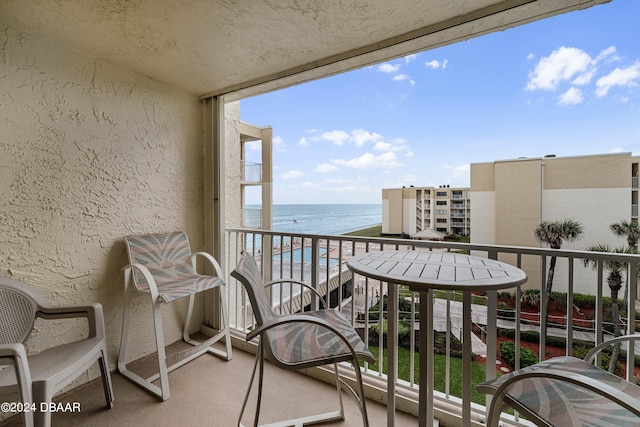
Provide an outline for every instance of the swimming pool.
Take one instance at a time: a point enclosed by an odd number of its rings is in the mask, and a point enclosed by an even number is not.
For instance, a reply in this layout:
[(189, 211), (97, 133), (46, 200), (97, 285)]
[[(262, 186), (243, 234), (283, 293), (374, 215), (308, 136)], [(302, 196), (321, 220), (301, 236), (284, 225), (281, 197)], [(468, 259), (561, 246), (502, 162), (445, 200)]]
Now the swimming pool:
[[(293, 261), (297, 262), (312, 263), (312, 247), (305, 247), (303, 248), (297, 248), (293, 249)], [(273, 259), (276, 261), (280, 261), (281, 257), (285, 261), (291, 261), (291, 251), (285, 249), (285, 251), (281, 253), (273, 255)], [(327, 259), (324, 255), (327, 253), (326, 249), (320, 249), (320, 265), (326, 265)], [(332, 266), (338, 265), (339, 259), (329, 258), (329, 265)]]

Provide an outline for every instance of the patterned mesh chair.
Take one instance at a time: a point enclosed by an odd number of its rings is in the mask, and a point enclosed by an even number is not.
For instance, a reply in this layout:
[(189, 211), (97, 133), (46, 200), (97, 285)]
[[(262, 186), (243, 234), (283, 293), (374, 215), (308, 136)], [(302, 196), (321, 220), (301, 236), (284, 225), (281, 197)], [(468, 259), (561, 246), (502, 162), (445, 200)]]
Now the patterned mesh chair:
[(487, 426), (498, 426), (501, 411), (504, 404), (517, 410), (536, 425), (545, 427), (554, 426), (560, 427), (581, 426), (615, 426), (619, 427), (640, 425), (640, 387), (600, 368), (592, 364), (596, 354), (610, 345), (627, 341), (632, 345), (636, 340), (640, 341), (640, 334), (619, 337), (606, 341), (593, 349), (582, 359), (569, 356), (552, 358), (477, 385), (478, 392), (493, 394), (487, 417)]
[[(324, 309), (295, 314), (281, 315), (276, 313), (269, 301), (266, 289), (278, 283), (295, 283), (315, 293), (324, 304), (322, 297), (311, 287), (304, 283), (291, 279), (278, 280), (264, 284), (258, 267), (253, 257), (244, 251), (236, 268), (231, 275), (242, 283), (248, 295), (256, 322), (256, 327), (246, 336), (247, 342), (259, 336), (259, 345), (253, 370), (238, 422), (241, 426), (242, 417), (255, 379), (256, 368), (259, 372), (257, 402), (253, 425), (258, 426), (264, 370), (264, 358), (267, 357), (275, 366), (288, 370), (297, 370), (330, 364), (334, 366), (340, 410), (271, 424), (281, 426), (299, 426), (328, 421), (344, 420), (344, 413), (341, 392), (346, 391), (354, 397), (362, 414), (363, 424), (368, 427), (368, 421), (359, 361), (375, 362), (375, 358), (365, 345), (347, 318), (335, 309)], [(338, 374), (337, 362), (348, 361), (353, 365), (358, 389), (356, 393)]]
[[(114, 397), (108, 365), (103, 314), (101, 304), (95, 304), (84, 306), (51, 306), (35, 288), (14, 279), (0, 278), (0, 396), (18, 391), (24, 402), (33, 403), (34, 413), (24, 413), (25, 425), (49, 426), (51, 422), (51, 411), (40, 411), (42, 403), (49, 404), (55, 395), (98, 361), (99, 364), (107, 407), (112, 408)], [(83, 317), (87, 320), (87, 338), (48, 348), (38, 353), (27, 356), (23, 344), (32, 332), (36, 318), (53, 320)]]
[[(124, 267), (125, 301), (122, 336), (118, 361), (118, 369), (126, 377), (164, 401), (170, 398), (168, 373), (205, 353), (211, 353), (227, 360), (231, 359), (232, 353), (226, 302), (223, 290), (226, 285), (218, 262), (209, 254), (205, 252), (191, 253), (189, 242), (186, 234), (180, 231), (171, 233), (130, 236), (125, 238), (130, 264)], [(131, 298), (133, 289), (150, 295), (152, 304), (159, 372), (145, 379), (126, 367), (127, 344), (131, 315)], [(221, 316), (224, 326), (217, 334), (203, 342), (194, 341), (189, 335), (189, 331), (196, 293), (219, 287)], [(166, 356), (161, 313), (161, 306), (184, 297), (189, 297), (188, 311), (183, 329), (183, 340), (193, 346), (181, 352)], [(200, 257), (211, 265), (215, 272), (216, 276), (201, 275), (196, 272), (196, 257)], [(210, 346), (225, 338), (226, 352)], [(152, 383), (160, 379), (160, 387)]]

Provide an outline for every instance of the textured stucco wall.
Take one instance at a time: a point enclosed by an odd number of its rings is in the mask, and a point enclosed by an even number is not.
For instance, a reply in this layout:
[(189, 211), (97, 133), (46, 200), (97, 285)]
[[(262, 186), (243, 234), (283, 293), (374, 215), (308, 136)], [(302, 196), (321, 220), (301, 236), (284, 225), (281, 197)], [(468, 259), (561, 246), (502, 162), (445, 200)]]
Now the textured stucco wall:
[[(114, 369), (119, 347), (123, 294), (122, 267), (128, 262), (122, 239), (124, 235), (184, 229), (190, 237), (193, 250), (203, 247), (203, 157), (202, 108), (196, 96), (103, 61), (20, 32), (0, 24), (0, 275), (22, 280), (38, 288), (51, 303), (58, 305), (97, 302), (103, 304), (107, 330), (110, 365)], [(131, 359), (153, 352), (154, 343), (148, 298), (137, 297)], [(77, 337), (79, 333), (73, 322), (40, 324), (28, 347), (34, 350)], [(178, 339), (186, 300), (165, 308), (166, 327), (165, 336), (169, 343)], [(201, 319), (196, 315), (194, 330)], [(197, 314), (203, 313), (200, 301)]]

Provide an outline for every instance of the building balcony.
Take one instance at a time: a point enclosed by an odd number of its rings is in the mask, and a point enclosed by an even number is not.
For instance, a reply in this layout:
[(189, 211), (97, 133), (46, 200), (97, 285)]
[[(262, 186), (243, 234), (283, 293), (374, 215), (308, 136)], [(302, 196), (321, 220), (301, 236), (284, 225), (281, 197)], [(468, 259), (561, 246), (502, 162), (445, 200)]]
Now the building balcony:
[[(253, 252), (267, 280), (290, 276), (317, 285), (317, 289), (363, 331), (382, 330), (381, 323), (387, 316), (386, 308), (376, 311), (380, 297), (388, 294), (388, 284), (351, 273), (345, 263), (352, 255), (375, 250), (405, 249), (420, 251), (462, 252), (510, 263), (526, 271), (529, 279), (523, 287), (540, 291), (538, 302), (542, 306), (546, 300), (544, 281), (551, 255), (557, 258), (553, 291), (567, 294), (556, 303), (570, 308), (563, 317), (540, 318), (541, 308), (525, 307), (522, 288), (509, 290), (520, 304), (507, 313), (499, 306), (497, 292), (474, 295), (472, 307), (472, 349), (486, 379), (494, 378), (505, 366), (497, 350), (498, 332), (509, 331), (506, 335), (516, 342), (516, 368), (519, 364), (524, 335), (542, 331), (564, 341), (564, 354), (571, 353), (579, 341), (601, 342), (611, 335), (604, 314), (607, 272), (606, 265), (611, 262), (623, 263), (630, 270), (628, 294), (631, 310), (625, 310), (621, 322), (625, 332), (637, 330), (634, 311), (638, 285), (637, 275), (638, 255), (394, 239), (382, 239), (285, 233), (248, 229), (228, 229), (223, 270), (228, 274), (234, 267), (242, 250)], [(244, 394), (250, 378), (255, 344), (244, 341), (245, 334), (254, 326), (251, 310), (241, 285), (228, 277), (227, 296), (235, 350), (232, 361), (226, 362), (213, 356), (205, 355), (170, 373), (172, 396), (163, 404), (116, 373), (113, 377), (116, 401), (113, 410), (105, 410), (101, 383), (92, 382), (57, 398), (65, 402), (80, 402), (82, 411), (78, 413), (57, 413), (53, 415), (53, 425), (202, 425), (225, 426), (236, 425)], [(395, 410), (389, 413), (384, 403), (388, 402), (386, 366), (380, 372), (375, 366), (363, 366), (371, 426), (413, 426), (417, 424), (418, 404), (416, 333), (401, 337), (401, 329), (398, 336), (388, 336), (386, 350), (367, 342), (378, 360), (386, 360), (385, 351), (403, 351), (406, 362), (392, 371), (400, 372), (395, 379)], [(262, 404), (262, 422), (327, 410), (334, 402), (334, 388), (323, 369), (311, 369), (303, 374), (288, 372), (268, 366), (266, 379), (268, 386)], [(473, 363), (452, 357), (450, 338), (443, 355), (433, 356), (444, 359), (442, 370), (438, 371), (433, 405), (436, 419), (444, 426), (463, 425), (461, 419), (466, 407), (471, 412), (471, 426), (481, 426), (485, 416), (485, 400), (476, 396), (456, 396), (455, 384), (460, 376), (460, 366)], [(456, 338), (464, 332), (458, 294), (444, 292), (436, 294), (433, 304), (434, 330)], [(419, 296), (400, 287), (398, 291), (399, 318), (409, 331), (419, 332), (418, 312)], [(299, 295), (285, 287), (272, 293), (273, 306), (292, 311), (316, 304), (308, 295)], [(588, 319), (573, 309), (576, 293), (593, 295), (596, 306), (593, 318)], [(353, 401), (345, 399), (346, 421), (340, 425), (360, 425), (359, 411)], [(512, 413), (504, 413), (503, 425), (524, 426), (531, 424)], [(537, 343), (538, 357), (547, 358), (547, 339), (542, 332)], [(154, 365), (152, 356), (138, 362), (141, 370)], [(13, 427), (22, 424), (18, 416), (0, 424)], [(627, 352), (627, 362), (640, 352), (632, 347)], [(632, 362), (625, 373), (627, 379), (634, 379)], [(596, 268), (583, 267), (583, 260), (592, 261)], [(365, 338), (370, 341), (374, 336), (369, 332)], [(184, 343), (173, 344), (179, 349)]]
[(262, 227), (262, 210), (254, 208), (255, 209), (246, 209), (246, 208), (241, 211), (243, 227), (248, 228), (256, 228), (258, 229)]
[(241, 182), (244, 184), (259, 184), (263, 182), (262, 175), (262, 164), (253, 162), (246, 161), (242, 161), (241, 174)]

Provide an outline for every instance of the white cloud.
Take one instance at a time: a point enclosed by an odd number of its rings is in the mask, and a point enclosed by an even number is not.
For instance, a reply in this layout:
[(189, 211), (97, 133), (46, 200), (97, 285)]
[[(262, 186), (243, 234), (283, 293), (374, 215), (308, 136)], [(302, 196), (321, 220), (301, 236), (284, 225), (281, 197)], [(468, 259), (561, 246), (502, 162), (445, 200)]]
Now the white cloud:
[(579, 104), (583, 102), (583, 98), (582, 91), (575, 87), (570, 87), (566, 92), (562, 94), (559, 98), (558, 105), (575, 105)]
[(416, 154), (412, 151), (407, 151), (409, 152), (405, 153), (405, 157), (410, 158), (414, 157), (415, 155)]
[(305, 137), (303, 137), (298, 141), (298, 145), (305, 147), (308, 147), (309, 145), (309, 140)]
[(456, 177), (463, 176), (469, 176), (470, 172), (470, 164), (463, 164), (465, 165), (453, 166), (448, 165), (442, 166), (447, 170), (451, 171), (452, 176)]
[(262, 142), (259, 140), (255, 141), (248, 141), (245, 143), (245, 147), (250, 150), (256, 151), (261, 149), (262, 145)]
[(404, 166), (402, 163), (397, 160), (397, 157), (394, 152), (388, 152), (376, 156), (370, 153), (366, 153), (359, 157), (350, 160), (338, 159), (331, 159), (332, 163), (360, 170), (368, 170), (377, 169), (387, 171)]
[(611, 46), (607, 48), (602, 50), (596, 58), (595, 61), (598, 62), (603, 61), (601, 60), (607, 59), (607, 62), (611, 62), (619, 60), (619, 58), (616, 54), (617, 50), (614, 46)]
[(332, 142), (336, 145), (342, 146), (349, 138), (349, 134), (344, 131), (340, 130), (333, 130), (335, 131), (322, 132), (322, 138)]
[(562, 47), (552, 52), (548, 57), (542, 57), (530, 74), (530, 78), (525, 89), (532, 91), (538, 89), (555, 90), (560, 82), (569, 80), (589, 71), (589, 67), (592, 63), (591, 57), (586, 53), (580, 49), (569, 47)]
[(436, 69), (440, 68), (442, 69), (446, 69), (448, 62), (447, 58), (445, 60), (441, 62), (435, 59), (428, 62), (425, 62), (425, 66), (432, 69)]
[(362, 146), (367, 142), (374, 142), (379, 141), (383, 139), (382, 135), (375, 133), (371, 133), (363, 129), (356, 129), (352, 131), (349, 140), (353, 142), (358, 146)]
[(636, 61), (633, 65), (626, 68), (617, 68), (607, 75), (601, 78), (596, 81), (596, 95), (599, 97), (604, 97), (613, 86), (624, 86), (628, 87), (637, 86), (640, 79), (640, 61)]
[(527, 59), (529, 60), (533, 60), (534, 59), (536, 55), (532, 53), (531, 53), (527, 55)]
[(383, 63), (378, 66), (378, 71), (386, 73), (393, 73), (397, 72), (400, 68), (401, 64), (397, 64)]
[(335, 178), (332, 178), (324, 180), (325, 183), (331, 185), (348, 184), (352, 184), (353, 182), (353, 180), (348, 179), (350, 180)]
[(272, 141), (272, 146), (274, 151), (279, 152), (286, 152), (286, 145), (284, 144), (284, 140), (279, 136), (275, 136)]
[(415, 82), (409, 75), (405, 74), (399, 74), (393, 77), (394, 82), (395, 81), (404, 81), (404, 80), (408, 81), (411, 85), (415, 85)]
[(394, 151), (394, 145), (390, 143), (382, 141), (378, 141), (374, 146), (373, 149), (377, 151)]
[(418, 55), (416, 54), (411, 54), (404, 57), (405, 61), (405, 63), (408, 63), (416, 59)]
[(296, 179), (301, 177), (305, 174), (301, 171), (297, 170), (291, 170), (284, 173), (280, 176), (280, 178), (285, 179)]
[(310, 181), (306, 181), (301, 184), (301, 186), (307, 188), (318, 188), (321, 186), (318, 184)]
[(317, 172), (322, 173), (327, 173), (336, 171), (338, 169), (335, 165), (327, 163), (320, 163), (322, 164), (318, 164), (314, 170)]

